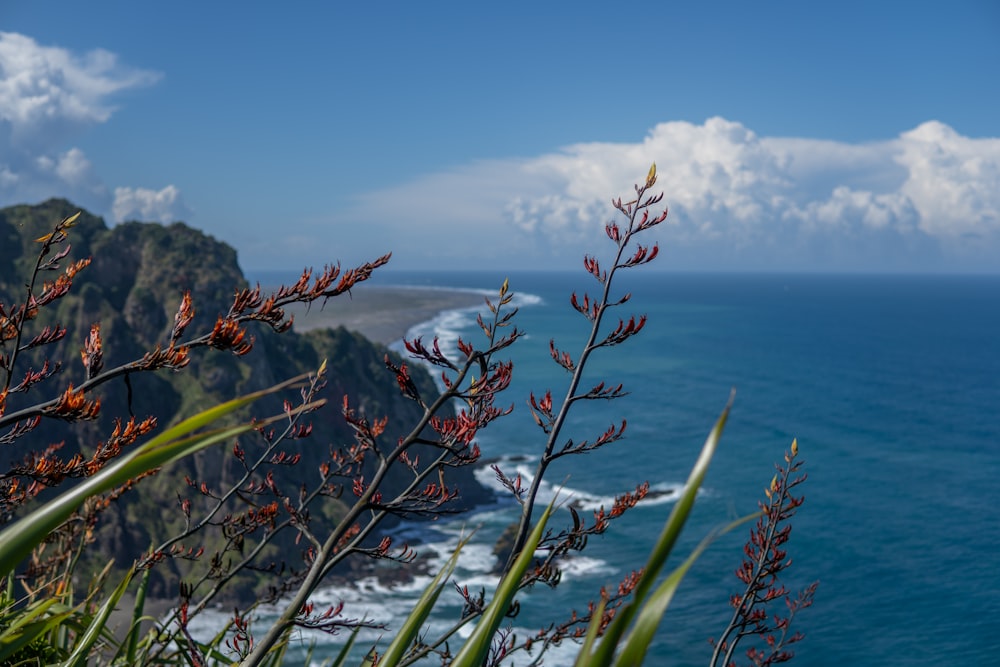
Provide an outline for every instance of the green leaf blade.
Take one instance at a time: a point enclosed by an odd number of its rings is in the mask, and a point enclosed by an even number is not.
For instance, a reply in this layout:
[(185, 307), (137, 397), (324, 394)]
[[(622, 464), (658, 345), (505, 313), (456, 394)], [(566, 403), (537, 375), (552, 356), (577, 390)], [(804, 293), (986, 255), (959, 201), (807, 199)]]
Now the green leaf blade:
[(697, 495), (718, 445), (732, 405), (733, 394), (711, 430), (693, 467), (679, 499), (675, 504), (653, 549), (633, 594), (633, 601), (622, 606), (606, 630), (603, 638), (584, 665), (613, 665), (615, 651), (644, 601), (671, 553), (691, 512)]
[(529, 536), (521, 552), (508, 573), (498, 584), (495, 594), (473, 631), (452, 662), (452, 667), (480, 667), (488, 654), (493, 637), (502, 622), (519, 587), (522, 578), (533, 560), (535, 551), (544, 533), (545, 527), (553, 509), (554, 505), (550, 503)]

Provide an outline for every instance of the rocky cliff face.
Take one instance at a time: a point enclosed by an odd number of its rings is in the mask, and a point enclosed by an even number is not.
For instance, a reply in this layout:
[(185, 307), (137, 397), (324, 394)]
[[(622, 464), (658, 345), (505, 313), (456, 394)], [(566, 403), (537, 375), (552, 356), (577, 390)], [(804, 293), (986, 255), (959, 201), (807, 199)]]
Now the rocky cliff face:
[[(276, 469), (277, 483), (296, 490), (305, 479), (316, 479), (316, 469), (332, 448), (351, 443), (353, 435), (338, 411), (344, 394), (370, 417), (390, 416), (383, 442), (394, 443), (419, 416), (418, 406), (402, 397), (383, 363), (385, 348), (344, 330), (276, 333), (263, 326), (255, 332), (255, 348), (243, 358), (217, 350), (199, 350), (183, 371), (136, 374), (130, 378), (131, 389), (119, 378), (101, 387), (102, 415), (95, 421), (70, 424), (50, 420), (0, 453), (0, 471), (6, 470), (9, 463), (55, 442), (66, 442), (63, 452), (67, 457), (75, 450), (89, 452), (113, 430), (115, 417), (154, 415), (162, 427), (227, 399), (266, 387), (300, 373), (317, 369), (323, 359), (327, 359), (329, 382), (324, 394), (331, 404), (312, 415), (312, 437), (294, 443), (302, 459), (298, 465)], [(183, 224), (126, 223), (109, 229), (101, 219), (84, 212), (70, 234), (71, 259), (92, 257), (92, 264), (75, 278), (72, 291), (46, 311), (38, 325), (57, 321), (69, 330), (64, 340), (40, 350), (46, 357), (63, 361), (61, 374), (22, 396), (10, 396), (7, 411), (55, 397), (68, 381), (78, 383), (84, 378), (79, 352), (92, 324), (100, 321), (107, 369), (134, 359), (168, 340), (182, 294), (189, 290), (197, 312), (189, 332), (209, 330), (217, 316), (227, 311), (234, 291), (247, 286), (232, 248)], [(211, 484), (235, 478), (238, 462), (218, 446), (143, 481), (106, 514), (98, 543), (107, 555), (131, 558), (181, 525), (177, 493), (185, 489), (184, 476)], [(37, 206), (19, 206), (0, 210), (0, 302), (8, 304), (21, 298), (39, 247), (35, 240), (78, 209), (65, 200), (51, 200)], [(466, 505), (484, 501), (490, 493), (476, 483), (469, 469), (449, 470)], [(417, 380), (428, 396), (435, 392), (430, 378), (414, 369)], [(267, 414), (280, 411), (280, 397), (254, 407)], [(154, 593), (171, 594), (172, 577), (166, 576), (154, 586)], [(42, 354), (21, 360), (18, 371), (40, 366)], [(408, 472), (389, 481), (397, 487), (405, 483)], [(323, 510), (332, 517), (339, 511), (335, 502)]]

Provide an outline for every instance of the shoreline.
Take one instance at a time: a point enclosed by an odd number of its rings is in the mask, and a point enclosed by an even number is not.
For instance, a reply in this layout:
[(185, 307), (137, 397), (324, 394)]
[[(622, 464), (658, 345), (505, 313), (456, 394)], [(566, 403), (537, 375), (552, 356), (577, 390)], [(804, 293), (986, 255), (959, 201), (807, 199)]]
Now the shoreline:
[[(329, 300), (324, 307), (320, 301), (310, 304), (295, 303), (285, 307), (287, 313), (294, 316), (293, 330), (301, 333), (316, 329), (344, 327), (373, 341), (387, 346), (401, 341), (409, 330), (418, 325), (432, 320), (447, 311), (485, 306), (483, 294), (474, 290), (397, 286), (363, 286), (363, 287)], [(425, 555), (399, 569), (385, 570), (363, 561), (355, 561), (360, 569), (332, 575), (324, 583), (324, 587), (348, 585), (352, 580), (373, 575), (383, 586), (413, 581), (417, 576), (426, 576), (430, 571), (429, 558)], [(127, 592), (112, 612), (107, 627), (120, 638), (124, 637), (131, 623), (135, 601), (134, 593)], [(177, 598), (148, 596), (145, 600), (144, 616), (160, 619), (177, 607)], [(145, 631), (152, 627), (154, 620), (143, 620)], [(221, 612), (220, 602), (216, 601), (210, 608)], [(262, 288), (267, 292), (277, 288)]]
[(335, 328), (342, 326), (351, 331), (358, 332), (370, 340), (387, 346), (401, 341), (412, 327), (431, 320), (446, 311), (484, 306), (484, 296), (475, 291), (398, 286), (362, 286), (354, 291), (329, 300), (325, 305), (318, 301), (310, 305), (297, 303), (286, 307), (286, 311), (294, 317), (293, 329), (300, 333), (319, 328)]

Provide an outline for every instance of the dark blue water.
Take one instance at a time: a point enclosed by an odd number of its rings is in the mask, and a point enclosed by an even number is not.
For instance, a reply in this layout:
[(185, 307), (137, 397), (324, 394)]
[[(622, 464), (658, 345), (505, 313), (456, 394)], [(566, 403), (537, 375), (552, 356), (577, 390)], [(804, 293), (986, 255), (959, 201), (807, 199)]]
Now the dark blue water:
[[(798, 665), (992, 665), (1000, 643), (1000, 277), (949, 276), (681, 275), (635, 271), (620, 284), (634, 295), (620, 314), (648, 314), (647, 330), (621, 347), (602, 351), (594, 360), (591, 379), (623, 384), (632, 394), (618, 401), (585, 405), (571, 420), (567, 437), (591, 438), (622, 417), (629, 419), (628, 438), (590, 456), (567, 460), (548, 480), (606, 498), (647, 480), (666, 489), (684, 480), (706, 435), (734, 386), (737, 392), (733, 413), (678, 555), (683, 556), (712, 527), (753, 510), (783, 453), (796, 437), (810, 478), (802, 488), (806, 501), (795, 520), (789, 550), (794, 562), (784, 581), (792, 590), (819, 580), (815, 604), (795, 621), (806, 638), (795, 647)], [(568, 306), (569, 293), (597, 288), (590, 276), (578, 274), (511, 274), (511, 289), (541, 297), (541, 303), (522, 306), (517, 325), (529, 334), (512, 352), (516, 378), (508, 399), (516, 412), (481, 437), (485, 457), (536, 453), (542, 442), (524, 405), (528, 390), (563, 396), (568, 376), (548, 359), (549, 338), (576, 357), (587, 323)], [(722, 537), (695, 566), (666, 615), (650, 664), (704, 665), (711, 653), (707, 638), (719, 635), (729, 615), (728, 597), (740, 589), (734, 573), (747, 531)], [(527, 595), (515, 626), (535, 628), (596, 596), (598, 588), (641, 566), (671, 504), (638, 506), (586, 550), (589, 560), (556, 591)], [(384, 274), (380, 281), (497, 289), (503, 274)], [(475, 337), (469, 317), (450, 326)], [(503, 529), (502, 519), (485, 519), (484, 531)]]

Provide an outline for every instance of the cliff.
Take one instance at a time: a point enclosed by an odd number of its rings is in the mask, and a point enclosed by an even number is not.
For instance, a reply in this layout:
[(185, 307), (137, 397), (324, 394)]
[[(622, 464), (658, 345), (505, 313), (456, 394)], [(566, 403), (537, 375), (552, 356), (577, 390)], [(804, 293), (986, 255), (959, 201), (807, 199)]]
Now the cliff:
[[(384, 367), (385, 348), (345, 329), (276, 333), (263, 326), (254, 332), (255, 347), (246, 357), (209, 349), (193, 354), (189, 368), (131, 375), (129, 388), (121, 378), (99, 388), (102, 407), (98, 420), (69, 424), (47, 419), (36, 429), (0, 452), (0, 470), (51, 443), (65, 442), (61, 454), (68, 458), (75, 451), (89, 452), (113, 430), (115, 418), (155, 416), (161, 428), (219, 402), (272, 385), (291, 376), (317, 369), (324, 358), (328, 364), (327, 407), (311, 415), (312, 436), (293, 443), (302, 460), (296, 465), (275, 468), (276, 482), (293, 493), (305, 479), (316, 479), (316, 469), (333, 448), (349, 444), (354, 439), (339, 410), (342, 397), (349, 394), (352, 405), (373, 418), (390, 417), (383, 442), (394, 443), (420, 416), (419, 406), (401, 396), (392, 375)], [(188, 331), (206, 331), (228, 308), (235, 290), (247, 286), (233, 248), (179, 222), (168, 226), (133, 222), (109, 228), (101, 218), (83, 212), (70, 235), (71, 252), (68, 261), (91, 256), (92, 264), (76, 276), (71, 292), (43, 312), (33, 329), (58, 321), (69, 330), (64, 339), (19, 362), (17, 372), (40, 367), (43, 357), (64, 362), (60, 374), (23, 395), (10, 395), (7, 411), (52, 398), (70, 381), (78, 383), (84, 378), (79, 353), (93, 323), (101, 322), (106, 369), (130, 361), (168, 340), (181, 295), (189, 290), (197, 313)], [(233, 479), (239, 471), (236, 459), (218, 446), (146, 479), (104, 513), (95, 541), (98, 557), (132, 558), (182, 525), (177, 492), (188, 491), (184, 477), (213, 485)], [(36, 206), (18, 206), (0, 210), (0, 302), (8, 304), (22, 298), (40, 245), (34, 240), (50, 231), (56, 222), (80, 210), (65, 200), (53, 199)], [(449, 470), (466, 506), (486, 500), (490, 493), (477, 484), (470, 469)], [(152, 594), (173, 595), (178, 571), (172, 564), (154, 582)], [(428, 397), (436, 391), (428, 375), (414, 368), (414, 379)], [(254, 406), (257, 414), (280, 412), (281, 397)], [(321, 512), (333, 519), (343, 508), (331, 499)], [(389, 481), (391, 488), (407, 483), (406, 470)], [(336, 308), (336, 299), (325, 307)]]

